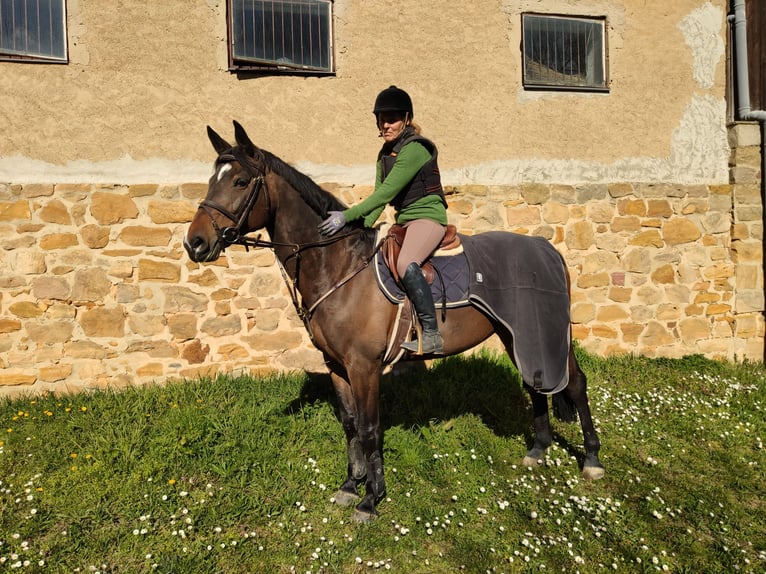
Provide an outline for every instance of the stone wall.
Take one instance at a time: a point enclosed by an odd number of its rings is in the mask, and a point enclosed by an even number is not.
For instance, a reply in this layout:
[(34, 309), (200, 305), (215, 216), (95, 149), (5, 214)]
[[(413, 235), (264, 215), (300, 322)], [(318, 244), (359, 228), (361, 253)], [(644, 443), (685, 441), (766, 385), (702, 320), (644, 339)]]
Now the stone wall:
[[(62, 391), (109, 387), (243, 370), (278, 369), (323, 370), (320, 354), (311, 347), (269, 251), (234, 248), (214, 264), (198, 265), (190, 262), (181, 245), (184, 232), (206, 190), (206, 184), (152, 185), (0, 184), (0, 393)], [(763, 221), (760, 188), (760, 136), (757, 124), (738, 124), (729, 131), (733, 152), (730, 185), (683, 185), (626, 183), (575, 185), (457, 186), (448, 189), (450, 219), (466, 234), (498, 228), (545, 236), (567, 259), (572, 277), (572, 316), (575, 336), (588, 349), (599, 354), (636, 353), (652, 356), (679, 356), (692, 353), (731, 359), (762, 359), (764, 346)], [(350, 204), (370, 193), (370, 187), (325, 185)]]

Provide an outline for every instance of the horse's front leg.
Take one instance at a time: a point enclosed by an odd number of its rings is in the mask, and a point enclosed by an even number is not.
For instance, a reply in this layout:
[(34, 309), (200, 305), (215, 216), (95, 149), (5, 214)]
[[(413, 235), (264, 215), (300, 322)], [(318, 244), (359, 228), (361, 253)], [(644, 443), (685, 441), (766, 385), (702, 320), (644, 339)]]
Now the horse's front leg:
[(343, 377), (331, 372), (331, 377), (338, 401), (341, 423), (345, 433), (348, 458), (347, 477), (333, 498), (336, 503), (342, 506), (347, 506), (357, 502), (360, 497), (358, 490), (358, 485), (365, 481), (367, 470), (367, 465), (357, 431), (356, 420), (356, 407), (350, 384)]
[[(352, 441), (354, 457), (359, 456), (357, 448), (360, 450), (365, 464), (365, 492), (354, 513), (355, 520), (364, 522), (376, 518), (378, 514), (376, 504), (386, 495), (386, 489), (383, 470), (382, 447), (382, 432), (379, 409), (380, 368), (378, 364), (365, 361), (361, 368), (349, 369), (348, 375), (355, 408), (355, 423), (357, 435)], [(355, 462), (360, 461), (355, 457)]]
[(536, 391), (532, 388), (525, 385), (529, 393), (532, 403), (534, 422), (534, 440), (532, 448), (527, 452), (521, 463), (525, 466), (537, 466), (543, 458), (545, 451), (552, 443), (552, 434), (549, 417), (548, 397)]

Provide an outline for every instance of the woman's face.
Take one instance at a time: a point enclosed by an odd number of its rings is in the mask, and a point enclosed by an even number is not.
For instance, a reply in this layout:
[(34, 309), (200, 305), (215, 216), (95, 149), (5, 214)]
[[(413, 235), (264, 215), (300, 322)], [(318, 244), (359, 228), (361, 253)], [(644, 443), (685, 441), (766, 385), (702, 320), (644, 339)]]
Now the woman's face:
[(392, 112), (388, 111), (379, 113), (378, 118), (378, 127), (382, 136), (387, 143), (395, 141), (400, 135), (406, 126), (406, 115), (402, 112)]

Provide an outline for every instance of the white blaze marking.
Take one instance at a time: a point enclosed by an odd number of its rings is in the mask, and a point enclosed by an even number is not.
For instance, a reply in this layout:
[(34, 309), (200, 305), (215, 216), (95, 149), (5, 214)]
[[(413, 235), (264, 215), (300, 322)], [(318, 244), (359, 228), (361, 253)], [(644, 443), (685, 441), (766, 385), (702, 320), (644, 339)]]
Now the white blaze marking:
[(226, 163), (220, 166), (217, 176), (217, 181), (220, 182), (223, 177), (228, 171), (232, 169), (232, 167), (230, 163)]

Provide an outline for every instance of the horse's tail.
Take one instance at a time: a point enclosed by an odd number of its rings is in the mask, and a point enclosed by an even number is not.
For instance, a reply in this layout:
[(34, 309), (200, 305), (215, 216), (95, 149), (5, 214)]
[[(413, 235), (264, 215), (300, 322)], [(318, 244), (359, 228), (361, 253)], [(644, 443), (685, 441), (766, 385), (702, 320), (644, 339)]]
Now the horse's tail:
[(568, 423), (574, 423), (577, 419), (577, 410), (574, 402), (567, 392), (562, 391), (552, 395), (552, 400), (554, 416), (560, 421)]

